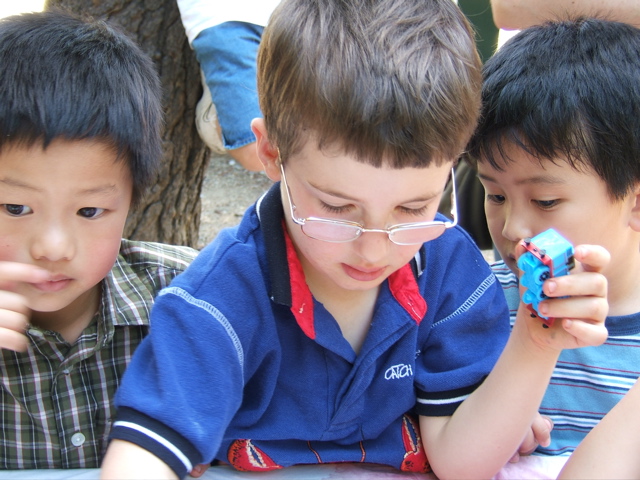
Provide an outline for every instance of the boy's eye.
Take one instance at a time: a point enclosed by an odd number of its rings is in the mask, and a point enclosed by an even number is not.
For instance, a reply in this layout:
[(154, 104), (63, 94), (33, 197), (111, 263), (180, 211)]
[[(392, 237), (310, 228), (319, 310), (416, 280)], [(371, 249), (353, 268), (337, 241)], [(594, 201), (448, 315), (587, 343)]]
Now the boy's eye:
[(321, 202), (321, 205), (322, 209), (330, 213), (335, 214), (343, 214), (348, 212), (352, 209), (350, 205), (340, 206), (336, 206), (330, 205), (324, 202)]
[(485, 199), (489, 202), (494, 204), (499, 205), (503, 204), (505, 201), (505, 197), (501, 195), (497, 195), (487, 194)]
[(85, 218), (94, 218), (101, 215), (105, 210), (101, 208), (93, 207), (84, 207), (86, 208), (82, 208), (78, 211), (78, 215)]
[(560, 200), (554, 199), (552, 200), (534, 200), (533, 202), (543, 209), (550, 209), (558, 205), (559, 201)]
[(18, 217), (27, 215), (32, 213), (32, 209), (26, 205), (10, 204), (3, 204), (2, 206), (9, 215)]
[(420, 217), (420, 216), (424, 216), (427, 210), (428, 210), (428, 206), (425, 205), (425, 206), (418, 208), (399, 207), (400, 211), (404, 214)]

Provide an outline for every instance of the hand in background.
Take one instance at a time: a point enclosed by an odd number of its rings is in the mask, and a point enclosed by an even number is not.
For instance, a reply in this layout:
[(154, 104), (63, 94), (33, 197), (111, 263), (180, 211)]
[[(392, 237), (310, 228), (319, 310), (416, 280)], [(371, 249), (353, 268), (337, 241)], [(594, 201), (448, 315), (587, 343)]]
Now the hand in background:
[(526, 456), (532, 454), (539, 445), (548, 446), (551, 441), (551, 432), (553, 428), (553, 422), (550, 417), (542, 415), (538, 413), (535, 418), (531, 426), (531, 429), (527, 433), (517, 452), (510, 458), (510, 463), (517, 463), (521, 456)]

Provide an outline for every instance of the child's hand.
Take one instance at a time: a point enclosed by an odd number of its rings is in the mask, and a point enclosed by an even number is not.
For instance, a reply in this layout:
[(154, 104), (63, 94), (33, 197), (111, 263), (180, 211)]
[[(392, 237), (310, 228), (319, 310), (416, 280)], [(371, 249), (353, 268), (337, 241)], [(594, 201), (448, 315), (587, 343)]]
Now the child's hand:
[(527, 433), (517, 452), (510, 458), (510, 463), (517, 463), (521, 456), (526, 456), (532, 454), (536, 449), (540, 445), (544, 447), (549, 445), (551, 441), (551, 432), (553, 428), (553, 422), (550, 417), (541, 415), (537, 413), (529, 431)]
[(35, 283), (47, 280), (50, 275), (46, 270), (30, 265), (11, 262), (0, 262), (0, 347), (16, 351), (23, 351), (27, 348), (28, 340), (24, 332), (28, 323), (30, 311), (24, 297), (12, 291), (19, 282)]
[[(545, 348), (561, 349), (600, 345), (607, 339), (607, 330), (604, 324), (608, 311), (607, 290), (607, 279), (600, 273), (608, 264), (611, 256), (603, 247), (592, 245), (580, 245), (575, 248), (574, 256), (577, 263), (575, 268), (569, 275), (550, 278), (543, 285), (543, 292), (551, 298), (540, 302), (538, 308), (540, 313), (548, 317), (557, 318), (551, 328), (544, 328), (541, 319), (532, 316), (522, 302), (518, 312), (519, 319), (522, 315), (527, 318), (527, 327), (534, 342)], [(518, 255), (525, 251), (521, 246)], [(570, 298), (552, 298), (568, 296)]]
[(208, 469), (210, 466), (210, 464), (198, 464), (193, 468), (189, 474), (190, 476), (194, 478), (198, 478), (202, 476)]

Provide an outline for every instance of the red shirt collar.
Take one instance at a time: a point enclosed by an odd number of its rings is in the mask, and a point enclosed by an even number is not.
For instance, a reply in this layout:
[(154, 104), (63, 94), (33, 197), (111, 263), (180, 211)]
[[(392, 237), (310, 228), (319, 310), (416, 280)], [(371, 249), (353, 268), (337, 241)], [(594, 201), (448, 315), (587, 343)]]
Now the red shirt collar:
[[(303, 269), (286, 228), (284, 232), (291, 287), (291, 297), (292, 301), (291, 310), (303, 332), (311, 339), (315, 339), (316, 335), (314, 326), (313, 297), (306, 283)], [(419, 290), (416, 278), (410, 264), (406, 264), (388, 277), (388, 282), (391, 293), (398, 302), (409, 314), (416, 323), (420, 324), (427, 311), (427, 304)]]

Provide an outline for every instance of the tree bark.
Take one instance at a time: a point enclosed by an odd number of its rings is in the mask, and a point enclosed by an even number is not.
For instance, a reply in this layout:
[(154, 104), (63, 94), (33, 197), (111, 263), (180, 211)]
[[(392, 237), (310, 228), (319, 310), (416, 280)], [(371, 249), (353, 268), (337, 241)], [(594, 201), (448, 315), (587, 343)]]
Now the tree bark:
[(165, 113), (165, 128), (163, 134), (164, 151), (161, 170), (156, 183), (137, 209), (131, 212), (124, 234), (127, 238), (193, 246), (197, 246), (201, 207), (200, 195), (209, 157), (208, 150), (198, 135), (195, 125), (195, 107), (202, 93), (198, 63), (189, 45), (182, 25), (176, 0), (47, 0), (45, 8), (62, 7), (73, 12), (89, 15), (115, 23), (128, 32), (131, 36), (153, 60), (158, 70), (163, 88), (163, 105)]

